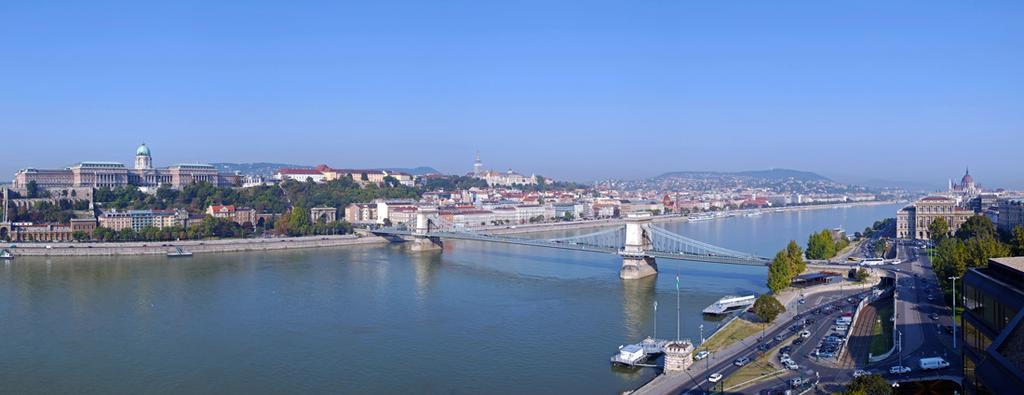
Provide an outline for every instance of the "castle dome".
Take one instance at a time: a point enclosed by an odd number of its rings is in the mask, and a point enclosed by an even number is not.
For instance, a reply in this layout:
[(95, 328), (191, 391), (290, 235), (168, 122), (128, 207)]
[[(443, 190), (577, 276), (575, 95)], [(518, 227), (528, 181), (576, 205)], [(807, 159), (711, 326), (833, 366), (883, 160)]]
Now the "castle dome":
[(151, 154), (149, 149), (144, 143), (138, 147), (136, 152), (136, 156), (151, 156)]

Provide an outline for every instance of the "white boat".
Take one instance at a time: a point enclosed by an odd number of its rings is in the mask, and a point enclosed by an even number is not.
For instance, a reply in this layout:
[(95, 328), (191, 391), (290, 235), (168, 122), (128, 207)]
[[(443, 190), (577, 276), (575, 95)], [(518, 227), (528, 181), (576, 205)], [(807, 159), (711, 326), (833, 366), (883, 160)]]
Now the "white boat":
[(752, 305), (756, 299), (754, 295), (742, 296), (730, 296), (732, 295), (723, 297), (703, 310), (703, 314), (718, 315), (723, 314), (729, 311)]
[(709, 214), (692, 214), (687, 217), (688, 221), (693, 222), (706, 221), (710, 220), (715, 219), (715, 215), (713, 214), (707, 213)]
[(643, 362), (647, 359), (642, 346), (638, 344), (630, 344), (619, 347), (619, 353), (615, 355), (611, 358), (611, 362), (614, 364), (630, 366), (634, 366)]
[(13, 260), (14, 258), (14, 254), (12, 253), (7, 249), (3, 249), (0, 253), (0, 260)]

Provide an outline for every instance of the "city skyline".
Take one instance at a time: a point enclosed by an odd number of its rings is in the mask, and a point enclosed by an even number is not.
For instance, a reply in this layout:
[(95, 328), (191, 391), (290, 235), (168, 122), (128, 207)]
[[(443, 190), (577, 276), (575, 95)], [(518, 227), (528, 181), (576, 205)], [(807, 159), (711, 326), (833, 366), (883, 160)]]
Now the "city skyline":
[(480, 150), (486, 167), (581, 181), (651, 177), (665, 172), (689, 170), (731, 171), (782, 168), (812, 171), (849, 183), (875, 179), (922, 182), (939, 188), (968, 165), (987, 187), (1024, 188), (1019, 151), (1024, 101), (1019, 74), (1024, 58), (1017, 44), (1024, 30), (1017, 22), (1024, 6), (1011, 2), (963, 5), (923, 3), (848, 5), (842, 9), (808, 2), (779, 5), (678, 4), (636, 5), (595, 4), (584, 7), (569, 3), (469, 4), (448, 8), (420, 4), (279, 6), (274, 4), (141, 6), (115, 3), (108, 5), (69, 5), (57, 9), (28, 4), (7, 7), (17, 17), (0, 27), (0, 49), (17, 62), (4, 64), (0, 82), (7, 92), (0, 104), (0, 129), (8, 146), (31, 147), (0, 157), (0, 179), (8, 180), (19, 167), (60, 168), (81, 160), (131, 161), (120, 153), (144, 141), (159, 149), (159, 165), (183, 162), (279, 162), (311, 165), (327, 163), (366, 168), (431, 166), (445, 173), (463, 174), (470, 170), (474, 153)]

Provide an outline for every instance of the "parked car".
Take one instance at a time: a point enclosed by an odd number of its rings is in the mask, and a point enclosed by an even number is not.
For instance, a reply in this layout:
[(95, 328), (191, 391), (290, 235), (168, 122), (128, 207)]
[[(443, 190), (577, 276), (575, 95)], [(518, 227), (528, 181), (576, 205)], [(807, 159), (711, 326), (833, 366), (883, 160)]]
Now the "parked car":
[(789, 381), (790, 385), (795, 388), (800, 386), (804, 383), (803, 379), (798, 377), (799, 378), (794, 378)]
[(854, 371), (853, 376), (855, 378), (863, 376), (870, 375), (870, 374), (868, 371), (860, 369)]
[(810, 331), (806, 330), (803, 331), (799, 333), (801, 334), (799, 334), (801, 338), (806, 338), (810, 337), (811, 334)]
[(784, 361), (784, 365), (787, 369), (792, 370), (799, 370), (799, 365), (794, 362), (795, 361), (789, 360), (785, 362)]
[(909, 373), (911, 372), (911, 368), (905, 366), (897, 365), (896, 366), (892, 366), (889, 371), (890, 374), (904, 374)]
[(798, 338), (793, 340), (792, 345), (795, 346), (801, 345), (804, 341), (804, 339), (802, 338)]
[(734, 363), (735, 366), (743, 366), (749, 363), (750, 361), (751, 360), (747, 357), (742, 357), (735, 360)]
[(708, 376), (708, 382), (712, 383), (716, 383), (723, 379), (723, 375), (720, 373), (714, 373)]
[(697, 360), (703, 360), (703, 359), (708, 357), (710, 354), (707, 350), (698, 352), (694, 355), (694, 359)]
[(931, 313), (929, 317), (933, 320), (937, 320), (939, 319), (939, 315), (936, 313)]
[(784, 339), (782, 335), (778, 335), (774, 337), (774, 339), (776, 342), (780, 342)]

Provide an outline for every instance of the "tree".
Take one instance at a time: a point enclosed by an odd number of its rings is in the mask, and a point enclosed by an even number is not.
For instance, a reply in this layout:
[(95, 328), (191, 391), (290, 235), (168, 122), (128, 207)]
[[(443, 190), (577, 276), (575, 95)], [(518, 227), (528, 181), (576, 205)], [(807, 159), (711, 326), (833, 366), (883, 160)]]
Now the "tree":
[(72, 232), (72, 238), (76, 241), (83, 241), (88, 239), (89, 237), (88, 233), (80, 230), (79, 230)]
[(876, 257), (880, 258), (884, 258), (885, 253), (887, 249), (887, 242), (883, 239), (878, 239), (875, 243), (873, 247), (873, 251)]
[(794, 240), (792, 240), (787, 244), (786, 253), (788, 259), (789, 259), (792, 271), (791, 275), (793, 276), (798, 275), (806, 269), (806, 263), (804, 260), (804, 252)]
[(937, 217), (928, 225), (928, 229), (930, 237), (933, 241), (938, 242), (947, 237), (949, 232), (949, 225), (944, 217)]
[(1010, 244), (1012, 251), (1013, 256), (1024, 256), (1024, 226), (1018, 225), (1013, 228), (1012, 235), (1010, 239)]
[(961, 277), (966, 271), (968, 262), (970, 257), (964, 242), (956, 238), (945, 238), (937, 245), (932, 263), (933, 270), (942, 284), (948, 284), (947, 278), (951, 276)]
[(955, 234), (956, 237), (962, 240), (966, 241), (972, 238), (986, 238), (984, 237), (995, 239), (997, 235), (996, 227), (988, 217), (981, 215), (975, 215), (968, 218), (958, 229)]
[(785, 308), (774, 296), (767, 294), (763, 294), (757, 298), (753, 306), (753, 311), (763, 322), (768, 323), (774, 320), (781, 313), (785, 312)]
[(808, 242), (807, 253), (808, 259), (828, 259), (834, 257), (836, 253), (836, 245), (834, 240), (833, 242), (831, 231), (827, 229), (823, 229), (821, 232), (813, 233), (809, 236)]
[(893, 393), (893, 389), (887, 381), (879, 375), (875, 374), (871, 374), (854, 378), (847, 387), (847, 389), (843, 394), (852, 395), (889, 395)]
[(790, 285), (792, 277), (792, 270), (791, 263), (784, 249), (783, 251), (778, 252), (769, 266), (767, 285), (770, 290), (776, 293), (781, 291)]
[(38, 197), (39, 192), (39, 188), (37, 182), (34, 180), (30, 181), (26, 184), (27, 193), (27, 197), (30, 198), (34, 198)]
[(968, 256), (967, 267), (987, 267), (987, 263), (990, 258), (1005, 257), (1010, 255), (1010, 248), (989, 235), (978, 237), (973, 237), (966, 241), (965, 245)]
[(866, 280), (869, 276), (869, 275), (868, 271), (864, 268), (862, 267), (857, 270), (855, 277), (858, 282), (862, 282)]

